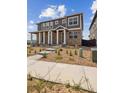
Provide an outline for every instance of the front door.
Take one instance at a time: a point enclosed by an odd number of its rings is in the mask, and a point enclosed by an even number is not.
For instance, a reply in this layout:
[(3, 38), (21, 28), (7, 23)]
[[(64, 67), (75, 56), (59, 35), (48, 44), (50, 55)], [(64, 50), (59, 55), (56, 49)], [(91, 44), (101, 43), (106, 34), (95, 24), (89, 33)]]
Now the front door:
[(59, 42), (60, 40), (59, 44), (63, 44), (64, 40), (63, 41), (64, 37), (64, 34), (62, 30), (60, 33), (60, 38)]

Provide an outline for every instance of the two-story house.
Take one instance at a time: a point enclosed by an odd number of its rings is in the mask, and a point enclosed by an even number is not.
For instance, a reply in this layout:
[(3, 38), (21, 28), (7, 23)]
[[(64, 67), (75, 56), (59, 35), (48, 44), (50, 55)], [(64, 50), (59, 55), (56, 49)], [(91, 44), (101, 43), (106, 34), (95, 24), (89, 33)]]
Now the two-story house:
[(51, 20), (38, 23), (37, 24), (37, 31), (33, 32), (29, 32), (31, 33), (31, 41), (32, 39), (32, 34), (36, 34), (37, 36), (37, 43), (40, 45), (71, 45), (69, 46), (73, 45), (77, 45), (80, 46), (81, 44), (82, 37), (83, 25), (83, 15), (81, 12), (80, 14), (76, 14), (68, 16), (64, 16), (66, 17)]
[(93, 19), (89, 28), (90, 34), (89, 36), (90, 40), (97, 40), (97, 10), (93, 18)]

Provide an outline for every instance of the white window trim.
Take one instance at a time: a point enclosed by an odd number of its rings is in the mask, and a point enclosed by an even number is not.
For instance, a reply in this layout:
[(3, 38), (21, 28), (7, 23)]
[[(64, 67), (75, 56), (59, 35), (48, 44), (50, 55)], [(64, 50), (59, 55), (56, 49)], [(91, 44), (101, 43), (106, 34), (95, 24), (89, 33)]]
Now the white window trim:
[[(77, 16), (72, 16), (74, 17), (69, 17), (68, 20), (68, 26), (73, 26), (77, 26), (79, 23), (79, 17)], [(72, 18), (77, 18), (77, 24), (72, 24), (70, 25), (69, 22), (70, 19), (74, 19)]]
[(57, 24), (59, 23), (57, 19), (55, 22), (55, 25), (59, 25)]
[(66, 19), (62, 19), (62, 24), (66, 24), (67, 22), (67, 20)]
[(71, 35), (72, 39), (76, 39), (73, 37), (77, 36), (78, 38), (78, 32), (70, 32), (69, 34), (69, 38)]
[(50, 26), (53, 26), (53, 22), (50, 22)]

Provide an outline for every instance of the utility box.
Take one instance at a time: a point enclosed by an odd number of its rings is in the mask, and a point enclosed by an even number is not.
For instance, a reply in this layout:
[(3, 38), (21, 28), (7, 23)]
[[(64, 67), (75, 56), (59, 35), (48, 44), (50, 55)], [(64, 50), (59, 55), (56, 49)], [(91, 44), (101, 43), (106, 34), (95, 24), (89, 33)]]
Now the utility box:
[(79, 48), (79, 57), (83, 57), (83, 48)]
[(92, 54), (92, 61), (95, 63), (97, 63), (97, 48), (91, 48)]

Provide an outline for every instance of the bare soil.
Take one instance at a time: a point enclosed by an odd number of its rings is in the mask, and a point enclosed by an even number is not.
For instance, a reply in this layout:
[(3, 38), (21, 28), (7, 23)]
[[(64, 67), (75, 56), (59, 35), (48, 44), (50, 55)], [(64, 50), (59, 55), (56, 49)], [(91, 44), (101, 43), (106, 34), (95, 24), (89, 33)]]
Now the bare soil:
[[(90, 49), (87, 49), (83, 50), (83, 57), (80, 57), (79, 54), (79, 49), (73, 48), (60, 48), (54, 53), (52, 53), (48, 54), (46, 58), (42, 58), (39, 60), (50, 62), (56, 62), (60, 63), (73, 64), (87, 66), (96, 67), (97, 65), (96, 63), (92, 62), (92, 53)], [(45, 50), (45, 48), (37, 47), (30, 47), (32, 48), (27, 48), (27, 56), (35, 55), (36, 54), (41, 51)], [(59, 54), (58, 53), (59, 50), (62, 50)], [(76, 50), (76, 54), (75, 52)], [(70, 53), (71, 51), (71, 55)]]
[[(79, 49), (69, 49), (65, 48), (67, 49), (63, 48), (62, 47), (62, 51), (60, 51), (60, 55), (57, 53), (59, 52), (55, 53), (51, 53), (47, 55), (47, 58), (41, 58), (40, 60), (51, 62), (65, 63), (70, 64), (74, 64), (88, 66), (96, 67), (96, 63), (94, 63), (92, 62), (92, 58), (91, 51), (89, 50), (84, 50), (83, 53), (83, 57), (80, 57), (79, 54)], [(76, 56), (75, 51), (77, 51), (77, 55)], [(71, 53), (73, 55), (70, 55), (70, 51)], [(58, 51), (60, 49), (56, 50)], [(68, 50), (68, 54), (67, 52)]]
[(60, 84), (47, 81), (36, 79), (33, 78), (32, 80), (28, 80), (27, 83), (27, 93), (91, 93), (91, 92), (84, 90), (78, 87), (74, 87), (73, 85), (73, 87), (68, 84), (63, 85), (65, 84)]

